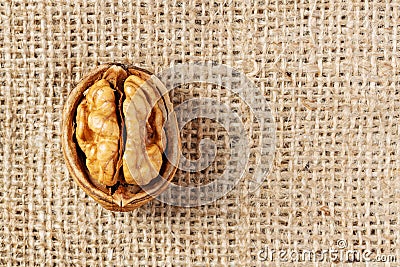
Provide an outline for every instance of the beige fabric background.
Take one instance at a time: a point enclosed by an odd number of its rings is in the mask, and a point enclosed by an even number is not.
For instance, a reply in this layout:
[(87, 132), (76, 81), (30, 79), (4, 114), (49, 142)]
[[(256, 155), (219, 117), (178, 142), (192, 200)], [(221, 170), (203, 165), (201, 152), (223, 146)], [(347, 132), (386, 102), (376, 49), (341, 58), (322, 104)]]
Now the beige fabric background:
[[(256, 253), (261, 249), (322, 250), (336, 247), (337, 240), (345, 239), (349, 249), (370, 250), (374, 253), (400, 255), (399, 174), (400, 66), (400, 9), (398, 1), (289, 1), (257, 1), (246, 3), (239, 1), (140, 1), (107, 0), (103, 1), (18, 1), (2, 0), (0, 6), (0, 265), (141, 266), (247, 266), (286, 265), (278, 262), (260, 262)], [(277, 125), (277, 141), (274, 168), (259, 191), (252, 193), (246, 192), (246, 179), (233, 191), (213, 204), (191, 209), (171, 206), (155, 201), (129, 213), (113, 213), (103, 209), (74, 184), (67, 170), (61, 153), (60, 130), (62, 108), (69, 92), (85, 73), (100, 63), (113, 61), (134, 64), (157, 72), (179, 62), (192, 62), (198, 60), (212, 60), (230, 65), (246, 73), (270, 102)], [(221, 130), (210, 122), (196, 121), (182, 133), (186, 155), (197, 154), (195, 146), (199, 139), (208, 136), (217, 140)], [(223, 94), (221, 89), (202, 85), (191, 85), (175, 90), (174, 102), (200, 95), (219, 97)], [(212, 173), (223, 168), (223, 160), (216, 162), (208, 172), (197, 174), (178, 172), (176, 182), (207, 181), (213, 179)], [(310, 266), (310, 262), (296, 264)]]

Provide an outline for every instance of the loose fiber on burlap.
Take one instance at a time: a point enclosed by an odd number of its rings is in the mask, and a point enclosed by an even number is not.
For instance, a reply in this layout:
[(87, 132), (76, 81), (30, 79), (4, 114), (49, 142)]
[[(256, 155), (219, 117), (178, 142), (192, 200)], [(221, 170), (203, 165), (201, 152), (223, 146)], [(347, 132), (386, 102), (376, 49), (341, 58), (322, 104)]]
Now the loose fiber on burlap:
[[(327, 250), (369, 252), (372, 259), (379, 255), (387, 256), (386, 261), (396, 265), (400, 258), (400, 175), (400, 144), (399, 139), (400, 101), (400, 9), (398, 1), (288, 1), (160, 1), (108, 1), (55, 1), (1, 0), (0, 8), (0, 266), (58, 265), (63, 266), (207, 266), (311, 266), (315, 260), (294, 258), (303, 251), (320, 252)], [(276, 124), (276, 149), (272, 169), (258, 190), (250, 193), (246, 174), (233, 191), (211, 204), (190, 208), (171, 206), (156, 200), (132, 212), (114, 213), (105, 210), (76, 186), (68, 172), (62, 156), (60, 135), (62, 109), (68, 94), (85, 74), (99, 64), (107, 62), (131, 63), (156, 73), (176, 64), (209, 60), (233, 67), (247, 75), (269, 102)], [(225, 168), (226, 132), (215, 120), (199, 119), (189, 123), (182, 130), (183, 155), (194, 158), (198, 156), (198, 143), (205, 138), (213, 139), (218, 149), (215, 160), (208, 169), (197, 173), (178, 171), (174, 182), (178, 184), (210, 183)], [(236, 96), (217, 86), (198, 83), (178, 87), (171, 94), (175, 104), (200, 96), (218, 99), (246, 112), (246, 103), (231, 100)], [(284, 263), (285, 258), (271, 251), (291, 253), (293, 263)], [(324, 262), (342, 264), (353, 260), (341, 257)], [(253, 123), (246, 129), (252, 131)]]

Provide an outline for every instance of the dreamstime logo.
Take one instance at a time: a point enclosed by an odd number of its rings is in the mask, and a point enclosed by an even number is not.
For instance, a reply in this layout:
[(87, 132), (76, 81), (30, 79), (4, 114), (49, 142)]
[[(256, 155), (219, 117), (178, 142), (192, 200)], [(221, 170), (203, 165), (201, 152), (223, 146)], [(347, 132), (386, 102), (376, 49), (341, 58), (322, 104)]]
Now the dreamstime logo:
[[(225, 162), (224, 171), (219, 177), (212, 182), (201, 186), (182, 186), (172, 183), (168, 187), (163, 193), (155, 198), (174, 206), (193, 207), (211, 203), (231, 191), (245, 174), (252, 176), (249, 180), (249, 193), (257, 190), (266, 178), (271, 168), (275, 149), (275, 123), (270, 109), (267, 102), (260, 89), (255, 86), (244, 74), (228, 66), (219, 64), (203, 63), (179, 64), (171, 67), (151, 77), (147, 82), (164, 85), (159, 87), (165, 89), (160, 94), (165, 95), (179, 86), (194, 83), (204, 83), (216, 85), (237, 95), (248, 106), (250, 113), (251, 125), (257, 124), (257, 127), (250, 126), (250, 131), (256, 132), (257, 140), (252, 140), (249, 131), (244, 122), (243, 114), (233, 110), (230, 106), (215, 98), (201, 97), (190, 99), (174, 107), (174, 112), (169, 114), (165, 124), (172, 123), (177, 119), (179, 131), (171, 134), (179, 135), (183, 127), (192, 120), (200, 118), (212, 119), (224, 128), (229, 137), (229, 146), (230, 152), (229, 159)], [(195, 160), (190, 160), (181, 154), (179, 162), (174, 162), (173, 158), (168, 158), (169, 162), (181, 170), (193, 173), (199, 172), (207, 168), (214, 162), (216, 154), (216, 145), (209, 139), (204, 139), (199, 142), (200, 158)], [(248, 172), (250, 154), (257, 159), (251, 167), (252, 171)], [(128, 166), (131, 170), (135, 168), (135, 162), (128, 162)], [(146, 190), (148, 194), (152, 193)]]
[(341, 262), (345, 263), (366, 262), (398, 262), (397, 256), (393, 254), (381, 254), (377, 251), (370, 250), (365, 248), (361, 249), (350, 249), (347, 241), (343, 239), (338, 239), (335, 246), (325, 249), (293, 249), (289, 248), (277, 249), (266, 247), (262, 249), (258, 250), (257, 257), (258, 261), (281, 262), (332, 262), (337, 263)]

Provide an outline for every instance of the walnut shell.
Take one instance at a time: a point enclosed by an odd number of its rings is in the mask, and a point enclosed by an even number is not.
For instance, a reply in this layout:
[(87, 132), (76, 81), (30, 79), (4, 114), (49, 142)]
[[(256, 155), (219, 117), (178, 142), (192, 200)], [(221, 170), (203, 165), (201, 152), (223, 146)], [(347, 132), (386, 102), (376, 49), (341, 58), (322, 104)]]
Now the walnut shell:
[(140, 68), (118, 64), (105, 64), (98, 67), (87, 75), (70, 93), (63, 109), (62, 140), (63, 154), (70, 173), (75, 181), (84, 191), (105, 208), (114, 211), (130, 211), (144, 204), (163, 192), (171, 181), (176, 171), (176, 166), (180, 156), (181, 145), (177, 121), (173, 111), (173, 106), (168, 96), (166, 88), (157, 80), (151, 77), (150, 73)]

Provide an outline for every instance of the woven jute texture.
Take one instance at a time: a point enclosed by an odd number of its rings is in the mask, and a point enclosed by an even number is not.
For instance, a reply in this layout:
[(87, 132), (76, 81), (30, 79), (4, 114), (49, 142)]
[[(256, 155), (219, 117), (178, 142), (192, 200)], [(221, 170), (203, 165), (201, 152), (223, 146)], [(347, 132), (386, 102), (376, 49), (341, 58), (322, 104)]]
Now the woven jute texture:
[[(317, 251), (341, 248), (372, 252), (371, 257), (378, 255), (393, 255), (400, 259), (400, 172), (399, 122), (400, 118), (400, 9), (398, 1), (306, 1), (215, 1), (107, 0), (95, 2), (90, 0), (58, 1), (2, 0), (0, 7), (0, 265), (13, 266), (150, 266), (299, 266), (345, 264), (350, 261), (339, 259), (323, 263), (297, 260), (287, 264), (275, 254), (273, 259), (266, 259), (266, 253), (273, 250), (299, 253), (306, 250)], [(228, 65), (246, 74), (257, 86), (269, 103), (276, 122), (276, 150), (272, 168), (259, 190), (251, 192), (247, 189), (247, 174), (232, 191), (212, 204), (190, 208), (171, 206), (155, 200), (132, 212), (114, 213), (104, 209), (83, 192), (73, 181), (67, 170), (61, 151), (61, 114), (68, 94), (85, 74), (100, 64), (108, 62), (129, 63), (157, 73), (175, 64), (210, 60)], [(198, 153), (197, 144), (204, 138), (212, 138), (220, 149), (213, 164), (207, 170), (196, 173), (177, 171), (175, 183), (192, 184), (211, 181), (224, 169), (225, 133), (215, 120), (199, 119), (191, 122), (182, 131), (183, 154), (195, 158)], [(172, 99), (176, 104), (197, 96), (205, 96), (229, 102), (232, 97), (223, 88), (202, 84), (190, 84), (175, 89)], [(246, 103), (231, 100), (230, 104), (246, 111)]]

